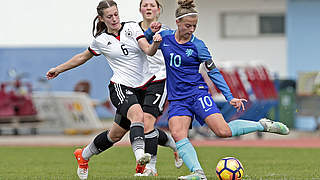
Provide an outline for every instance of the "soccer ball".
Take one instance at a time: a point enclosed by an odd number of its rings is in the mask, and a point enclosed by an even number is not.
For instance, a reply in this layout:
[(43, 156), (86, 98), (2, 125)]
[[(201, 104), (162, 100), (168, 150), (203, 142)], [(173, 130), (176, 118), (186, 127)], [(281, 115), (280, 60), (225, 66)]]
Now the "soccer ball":
[(241, 180), (244, 174), (244, 170), (242, 165), (240, 161), (237, 159), (233, 157), (225, 157), (219, 161), (216, 167), (216, 175), (217, 175), (219, 180)]

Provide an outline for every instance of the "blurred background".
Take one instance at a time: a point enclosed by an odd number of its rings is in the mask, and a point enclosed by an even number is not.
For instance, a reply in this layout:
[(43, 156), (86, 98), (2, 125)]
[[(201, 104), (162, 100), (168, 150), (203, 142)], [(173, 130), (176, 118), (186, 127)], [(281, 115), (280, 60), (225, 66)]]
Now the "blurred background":
[[(113, 120), (114, 110), (109, 100), (109, 94), (107, 86), (112, 74), (111, 70), (103, 56), (96, 57), (79, 67), (62, 74), (54, 80), (47, 81), (44, 76), (48, 70), (66, 61), (76, 54), (85, 50), (93, 39), (92, 32), (92, 24), (96, 14), (96, 7), (99, 1), (53, 0), (28, 0), (2, 1), (0, 8), (0, 16), (2, 24), (0, 31), (0, 135), (11, 134), (87, 134), (108, 127)], [(212, 94), (227, 121), (235, 119), (245, 119), (258, 120), (264, 117), (283, 122), (292, 130), (314, 132), (319, 130), (320, 118), (320, 55), (319, 51), (320, 33), (320, 0), (196, 0), (199, 20), (195, 35), (205, 42), (232, 91), (235, 96), (248, 99), (246, 112), (237, 113), (227, 104), (219, 91), (209, 82)], [(139, 11), (139, 0), (117, 0), (121, 21), (142, 21)], [(170, 0), (161, 0), (163, 8), (160, 21), (175, 30), (175, 17), (176, 1)], [(157, 123), (158, 127), (167, 128), (166, 110)], [(199, 126), (194, 121), (194, 128)], [(205, 135), (203, 131), (197, 131)]]

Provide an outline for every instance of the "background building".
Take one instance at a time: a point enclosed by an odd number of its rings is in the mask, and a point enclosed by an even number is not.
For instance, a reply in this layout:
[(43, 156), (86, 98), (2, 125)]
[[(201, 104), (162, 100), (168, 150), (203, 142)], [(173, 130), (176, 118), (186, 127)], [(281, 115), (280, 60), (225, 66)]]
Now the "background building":
[[(205, 41), (217, 64), (250, 62), (261, 63), (282, 79), (291, 79), (296, 80), (299, 72), (306, 71), (320, 71), (320, 60), (319, 48), (320, 36), (320, 0), (197, 0), (196, 2), (199, 13), (199, 20), (196, 35)], [(2, 25), (0, 32), (0, 82), (11, 80), (7, 70), (14, 69), (21, 73), (26, 73), (25, 80), (32, 82), (35, 90), (42, 90), (49, 87), (56, 91), (72, 91), (77, 83), (82, 80), (87, 80), (91, 82), (91, 97), (102, 100), (108, 98), (107, 84), (112, 74), (103, 57), (94, 58), (85, 65), (66, 73), (45, 85), (40, 79), (44, 77), (48, 69), (64, 62), (75, 54), (85, 50), (92, 39), (92, 22), (96, 14), (96, 7), (99, 1), (53, 0), (46, 1), (38, 0), (23, 1), (23, 0), (4, 1), (0, 8), (0, 14)], [(140, 0), (118, 0), (121, 21), (141, 21), (141, 16), (138, 10)], [(163, 10), (160, 21), (172, 28), (175, 28), (175, 18), (176, 0), (162, 0)], [(101, 116), (108, 116), (108, 113), (103, 110), (97, 110)]]

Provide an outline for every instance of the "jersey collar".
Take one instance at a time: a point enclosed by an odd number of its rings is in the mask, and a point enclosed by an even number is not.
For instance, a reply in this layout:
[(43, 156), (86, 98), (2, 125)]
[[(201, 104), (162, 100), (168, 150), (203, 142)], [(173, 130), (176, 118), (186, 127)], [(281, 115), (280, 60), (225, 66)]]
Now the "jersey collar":
[(118, 32), (118, 36), (116, 36), (116, 35), (112, 33), (108, 33), (107, 28), (105, 31), (106, 34), (113, 36), (119, 40), (120, 40), (120, 34), (124, 26), (125, 22), (122, 22), (121, 25), (121, 27)]

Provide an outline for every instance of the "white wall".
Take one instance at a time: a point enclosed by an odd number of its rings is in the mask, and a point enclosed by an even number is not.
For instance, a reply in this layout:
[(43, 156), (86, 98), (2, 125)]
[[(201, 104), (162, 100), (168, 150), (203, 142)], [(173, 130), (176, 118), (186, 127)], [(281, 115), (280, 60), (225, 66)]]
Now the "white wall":
[[(91, 42), (92, 37), (91, 33), (92, 27), (92, 22), (96, 14), (96, 6), (100, 0), (27, 0), (15, 0), (1, 2), (0, 11), (1, 24), (0, 33), (0, 47), (10, 47), (14, 46), (23, 47), (37, 47), (86, 46)], [(286, 12), (286, 0), (196, 0), (197, 8), (200, 13), (198, 27), (196, 33), (197, 37), (205, 41), (218, 64), (225, 61), (258, 61), (266, 64), (268, 68), (279, 73), (281, 77), (287, 77), (287, 59), (286, 50), (287, 46), (285, 37), (266, 37), (233, 39), (231, 38), (226, 39), (221, 37), (220, 26), (220, 13), (225, 12), (240, 12), (244, 11), (253, 12)], [(141, 20), (141, 16), (138, 11), (138, 7), (140, 0), (116, 0), (119, 6), (121, 21), (127, 21), (132, 20), (137, 21)], [(164, 10), (160, 21), (175, 29), (175, 20), (174, 15), (176, 7), (176, 0), (161, 0)]]
[[(23, 47), (37, 46), (35, 47), (50, 46), (87, 46), (91, 39), (92, 23), (96, 13), (96, 8), (100, 0), (27, 0), (9, 0), (1, 2), (0, 10), (1, 25), (0, 32), (0, 47), (10, 47), (14, 46)], [(120, 16), (122, 21), (137, 20), (141, 19), (139, 12), (138, 13), (139, 0), (117, 0), (118, 6), (119, 6)]]
[[(205, 42), (218, 64), (227, 61), (245, 61), (243, 62), (256, 61), (265, 64), (271, 71), (279, 73), (280, 77), (285, 78), (287, 75), (287, 46), (286, 37), (262, 37), (240, 38), (222, 38), (221, 33), (221, 25), (220, 14), (227, 12), (242, 12), (265, 13), (286, 13), (286, 0), (207, 0), (200, 0), (196, 1), (199, 18), (198, 26), (195, 35)], [(166, 9), (161, 18), (163, 22), (170, 25), (171, 27), (176, 28), (173, 15), (176, 7), (176, 1), (170, 0), (164, 0), (166, 3), (165, 7), (170, 7), (169, 12)]]

